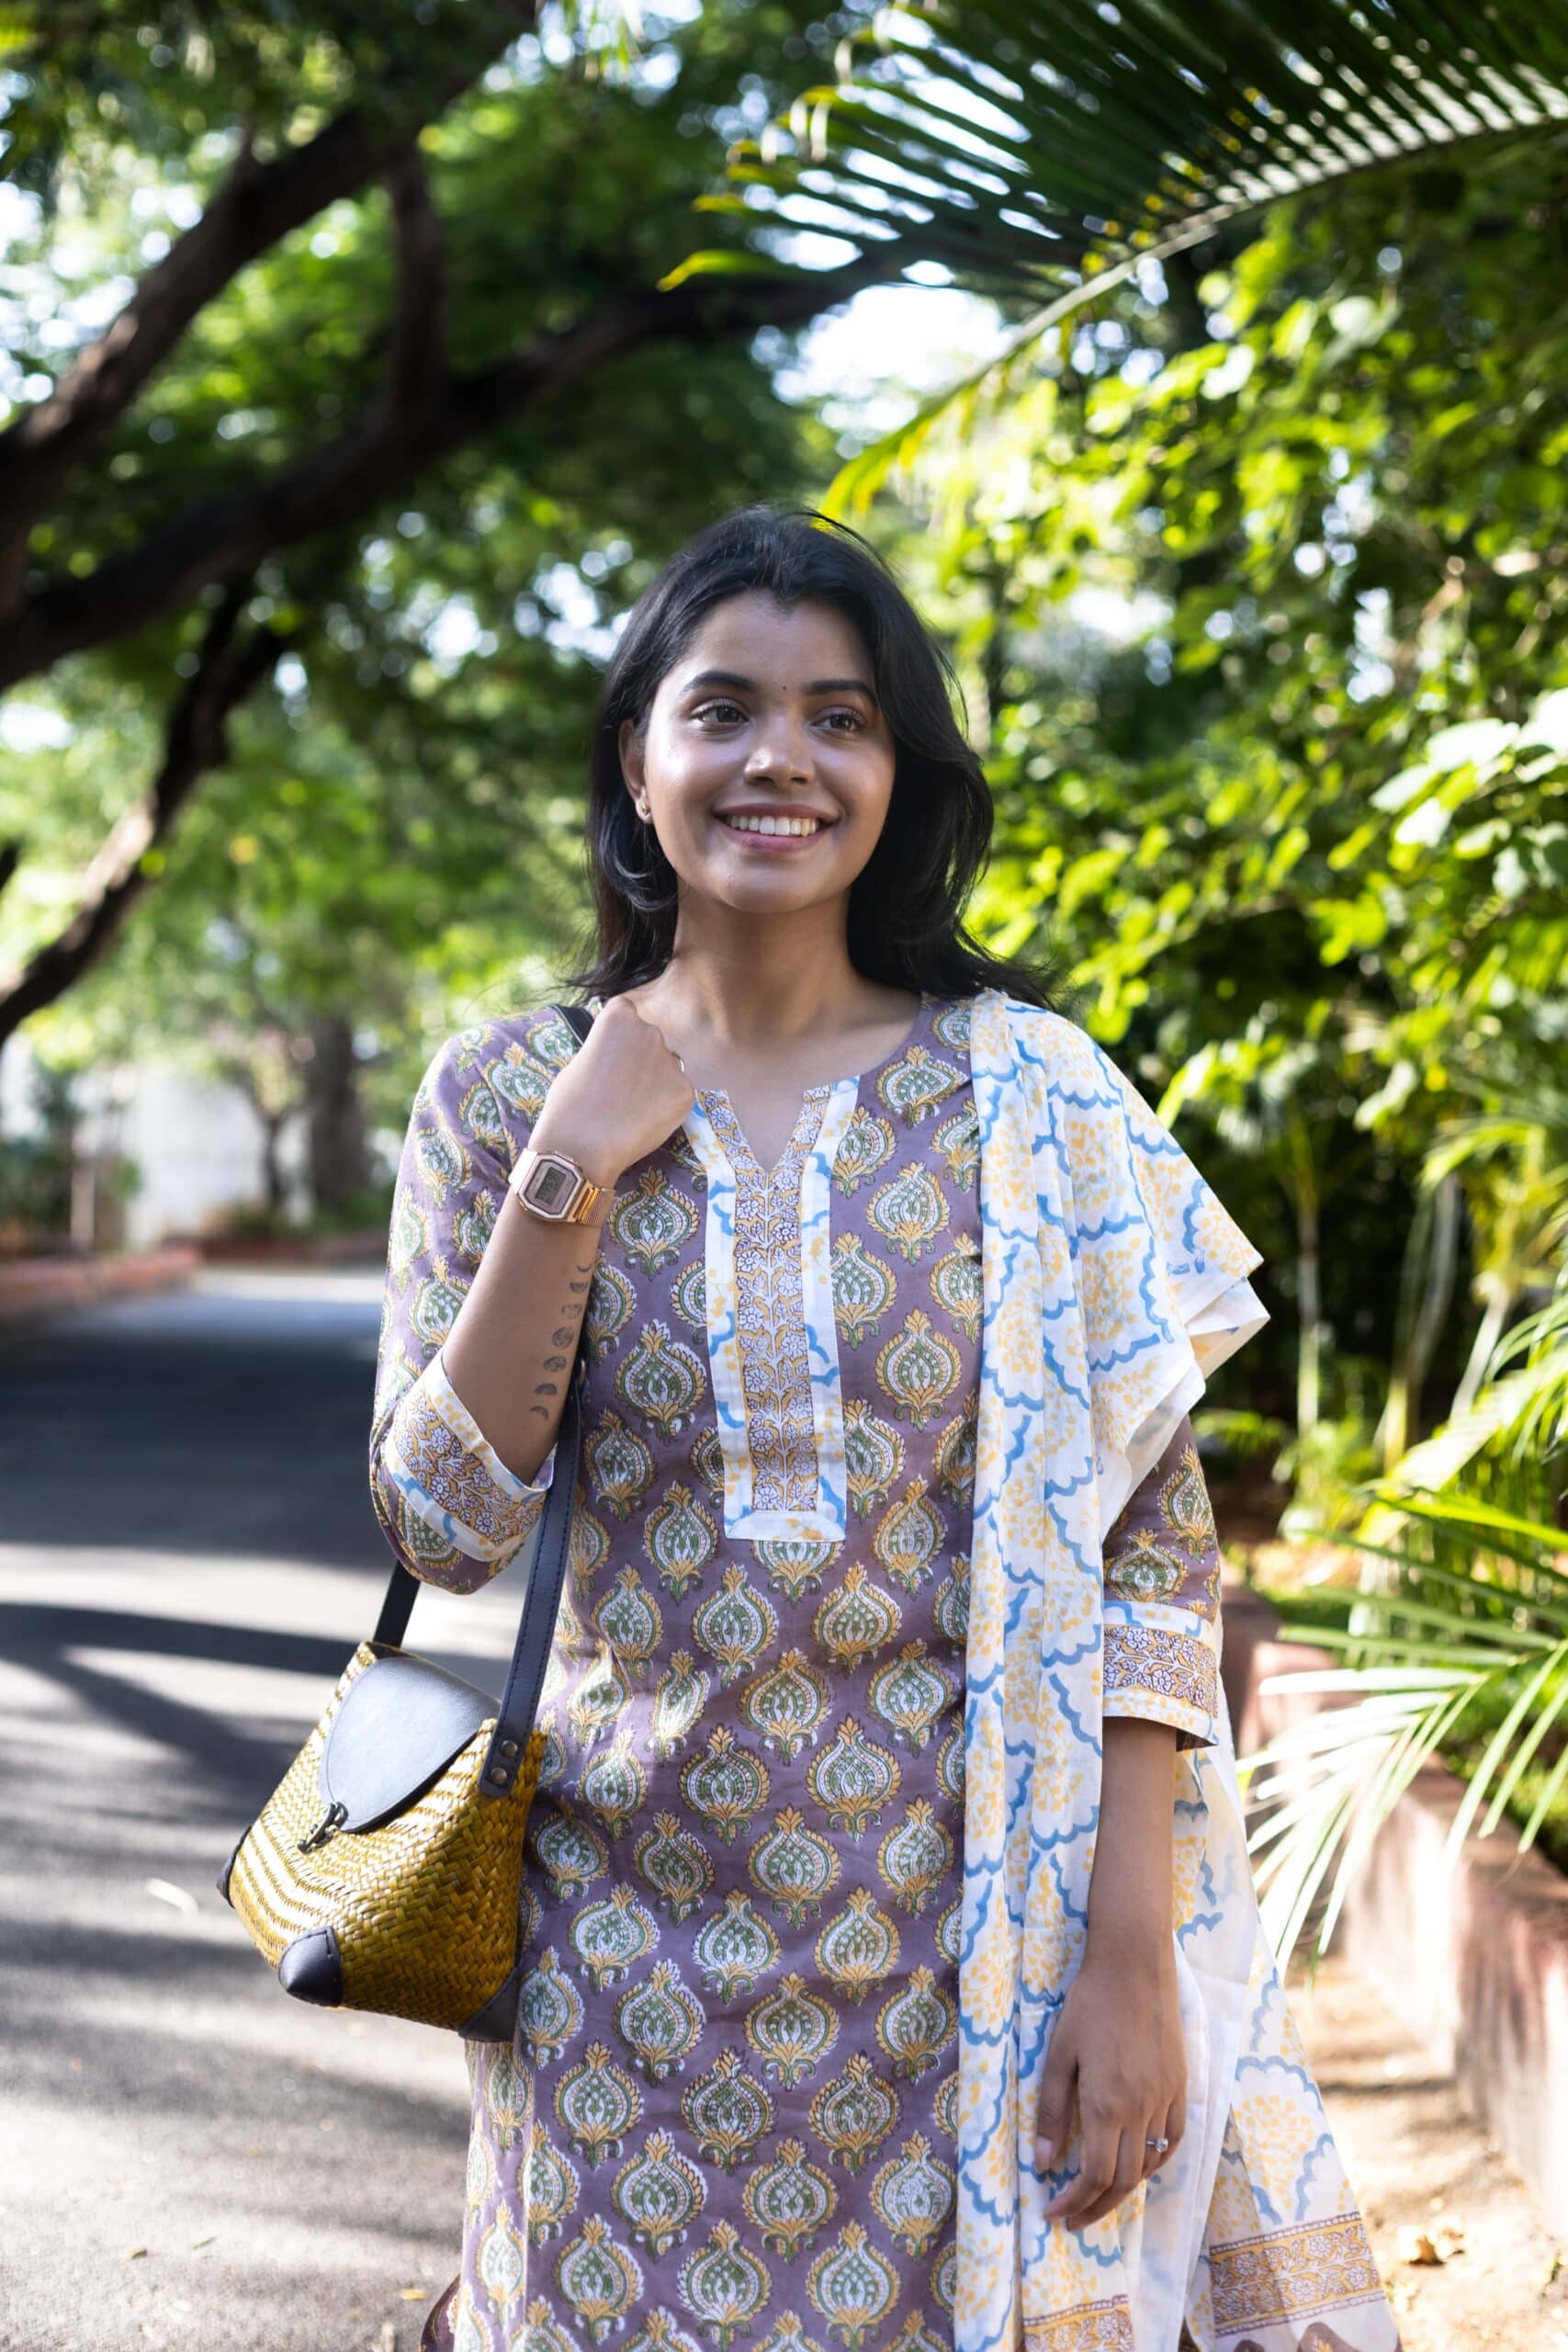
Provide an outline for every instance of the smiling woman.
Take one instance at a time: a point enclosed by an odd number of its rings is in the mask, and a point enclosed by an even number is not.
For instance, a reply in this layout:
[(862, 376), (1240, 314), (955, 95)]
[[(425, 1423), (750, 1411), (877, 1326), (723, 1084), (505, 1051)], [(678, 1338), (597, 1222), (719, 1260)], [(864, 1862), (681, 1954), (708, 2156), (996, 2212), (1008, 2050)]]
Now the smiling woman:
[(553, 1479), (564, 1392), (581, 1360), (582, 1435), (568, 1577), (538, 1717), (546, 1750), (522, 1864), (524, 1980), (512, 2039), (471, 2041), (472, 2124), (461, 2270), (424, 2325), (430, 2352), (570, 2352), (622, 2333), (632, 2352), (1010, 2352), (1394, 2351), (1397, 2338), (1256, 1917), (1217, 1668), (1219, 1548), (1188, 1416), (1212, 1372), (1267, 1319), (1247, 1278), (1259, 1255), (1108, 1057), (1048, 1007), (1043, 976), (988, 957), (963, 934), (960, 911), (989, 842), (989, 797), (914, 609), (855, 535), (764, 508), (727, 518), (681, 553), (628, 619), (601, 695), (589, 833), (600, 915), (584, 1043), (548, 1002), (448, 1038), (416, 1095), (395, 1199), (371, 1447), (371, 1485), (388, 1537), (414, 1575), (472, 1590), (525, 1548)]

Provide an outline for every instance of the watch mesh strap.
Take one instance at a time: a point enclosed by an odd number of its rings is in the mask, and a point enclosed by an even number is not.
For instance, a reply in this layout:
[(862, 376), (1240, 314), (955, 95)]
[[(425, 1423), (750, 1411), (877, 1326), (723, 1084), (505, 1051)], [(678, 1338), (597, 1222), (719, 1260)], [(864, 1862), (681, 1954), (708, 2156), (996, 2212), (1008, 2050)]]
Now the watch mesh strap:
[[(581, 1332), (556, 1442), (556, 1458), (534, 1549), (510, 1668), (481, 1774), (480, 1789), (500, 1796), (511, 1789), (531, 1731), (553, 1638), (569, 1552), (571, 1516), (581, 1453), (582, 1393), (586, 1367)], [(423, 1582), (395, 1558), (372, 1641), (391, 1647), (401, 1646)], [(565, 1005), (558, 1008), (581, 1044), (586, 1038), (593, 1018), (585, 1006)]]

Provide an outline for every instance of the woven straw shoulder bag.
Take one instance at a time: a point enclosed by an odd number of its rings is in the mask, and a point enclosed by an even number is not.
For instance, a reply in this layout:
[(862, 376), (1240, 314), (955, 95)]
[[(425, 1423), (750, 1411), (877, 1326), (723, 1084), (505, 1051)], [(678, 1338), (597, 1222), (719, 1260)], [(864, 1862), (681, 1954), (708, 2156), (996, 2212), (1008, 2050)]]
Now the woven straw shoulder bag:
[[(501, 1702), (401, 1645), (421, 1583), (396, 1562), (374, 1634), (351, 1656), (323, 1713), (281, 1782), (239, 1840), (216, 1883), (287, 1991), (308, 2003), (394, 2014), (483, 2040), (511, 2040), (525, 1963), (518, 1956), (524, 1834), (546, 1741), (534, 1726), (564, 1584), (580, 1452), (584, 1356), (579, 1342), (507, 1679)], [(584, 1007), (559, 1008), (581, 1044), (592, 1019)]]

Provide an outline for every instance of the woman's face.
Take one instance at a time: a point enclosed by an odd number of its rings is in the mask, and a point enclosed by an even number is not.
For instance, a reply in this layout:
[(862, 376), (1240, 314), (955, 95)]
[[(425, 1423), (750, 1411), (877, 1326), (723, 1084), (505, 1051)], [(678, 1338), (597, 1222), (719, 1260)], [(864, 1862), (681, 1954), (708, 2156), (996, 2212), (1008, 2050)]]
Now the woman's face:
[[(874, 693), (870, 661), (858, 629), (833, 606), (807, 603), (786, 610), (762, 594), (748, 593), (713, 607), (684, 654), (660, 682), (641, 742), (627, 721), (619, 735), (623, 769), (635, 802), (648, 806), (651, 824), (685, 891), (755, 912), (795, 910), (845, 893), (872, 854), (888, 809), (897, 762), (893, 738)], [(806, 820), (796, 831), (784, 830), (786, 819)]]

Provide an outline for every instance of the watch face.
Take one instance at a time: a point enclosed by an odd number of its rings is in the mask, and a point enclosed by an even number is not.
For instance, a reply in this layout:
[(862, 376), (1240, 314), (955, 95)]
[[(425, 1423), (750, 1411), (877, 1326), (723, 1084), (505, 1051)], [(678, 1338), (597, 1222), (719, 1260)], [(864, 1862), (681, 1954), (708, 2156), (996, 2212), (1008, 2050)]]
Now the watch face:
[(559, 1216), (564, 1214), (578, 1188), (578, 1178), (567, 1167), (549, 1159), (542, 1159), (534, 1169), (524, 1185), (524, 1195), (526, 1202), (545, 1215)]

